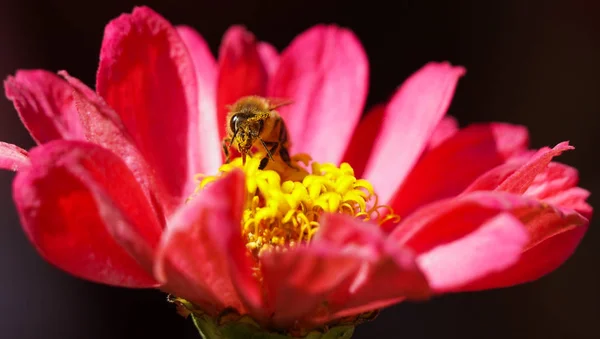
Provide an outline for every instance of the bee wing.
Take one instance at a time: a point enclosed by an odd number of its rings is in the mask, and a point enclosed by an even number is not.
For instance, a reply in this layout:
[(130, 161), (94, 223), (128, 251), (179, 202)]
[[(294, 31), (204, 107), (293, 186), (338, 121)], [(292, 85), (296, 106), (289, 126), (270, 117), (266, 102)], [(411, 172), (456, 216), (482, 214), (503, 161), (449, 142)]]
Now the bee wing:
[(267, 98), (267, 99), (269, 103), (269, 108), (270, 110), (274, 110), (278, 108), (292, 104), (293, 104), (293, 100), (292, 99), (280, 98)]

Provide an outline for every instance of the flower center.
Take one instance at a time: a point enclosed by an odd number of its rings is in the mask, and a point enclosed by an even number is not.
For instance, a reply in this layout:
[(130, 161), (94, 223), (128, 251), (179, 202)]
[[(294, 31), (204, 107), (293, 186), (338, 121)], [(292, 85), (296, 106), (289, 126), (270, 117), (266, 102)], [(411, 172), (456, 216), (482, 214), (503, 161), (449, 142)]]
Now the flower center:
[[(246, 184), (248, 195), (241, 225), (241, 231), (248, 248), (257, 258), (262, 251), (287, 247), (309, 242), (318, 229), (320, 216), (325, 212), (346, 214), (366, 221), (371, 220), (381, 224), (388, 221), (398, 222), (400, 218), (394, 214), (389, 206), (378, 204), (378, 198), (369, 182), (355, 177), (353, 168), (347, 163), (342, 163), (339, 167), (333, 164), (313, 162), (307, 154), (298, 154), (291, 158), (294, 169), (280, 161), (270, 161), (264, 170), (257, 169), (264, 154), (258, 153), (247, 159), (244, 165), (240, 156), (221, 166), (218, 174), (210, 176), (199, 175), (195, 178), (199, 183), (194, 194), (227, 173), (237, 168), (242, 169), (246, 176)], [(379, 209), (387, 209), (388, 213), (382, 214)]]

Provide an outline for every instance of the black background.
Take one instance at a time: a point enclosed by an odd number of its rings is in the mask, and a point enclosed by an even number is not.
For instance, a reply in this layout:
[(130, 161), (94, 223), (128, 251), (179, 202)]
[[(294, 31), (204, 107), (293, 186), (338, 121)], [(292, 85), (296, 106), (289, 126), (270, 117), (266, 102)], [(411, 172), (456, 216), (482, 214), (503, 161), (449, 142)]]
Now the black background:
[[(505, 121), (529, 126), (532, 147), (551, 146), (568, 139), (577, 149), (561, 156), (559, 160), (580, 169), (581, 186), (592, 191), (591, 205), (597, 207), (600, 184), (597, 165), (600, 103), (600, 5), (595, 1), (505, 1), (496, 6), (490, 2), (444, 1), (397, 1), (393, 3), (373, 1), (184, 1), (82, 1), (2, 0), (0, 7), (0, 74), (3, 78), (21, 68), (65, 69), (88, 84), (93, 86), (104, 26), (108, 21), (138, 5), (147, 4), (175, 24), (188, 24), (201, 32), (215, 54), (224, 31), (232, 24), (243, 23), (262, 40), (272, 42), (280, 51), (298, 34), (318, 22), (334, 23), (351, 28), (361, 40), (370, 60), (370, 105), (388, 98), (404, 79), (427, 62), (445, 60), (467, 67), (467, 75), (460, 82), (449, 113), (457, 117), (462, 125), (479, 121)], [(0, 179), (0, 337), (10, 339), (51, 338), (143, 338), (155, 335), (162, 338), (199, 338), (190, 323), (179, 317), (160, 291), (111, 288), (75, 279), (44, 262), (27, 241), (20, 227), (11, 197), (11, 183), (14, 173), (1, 171)], [(592, 226), (574, 256), (555, 272), (535, 282), (507, 289), (468, 294), (448, 295), (426, 303), (405, 303), (386, 309), (375, 322), (358, 326), (355, 338), (600, 338), (600, 292), (599, 255), (600, 235), (593, 221)], [(7, 99), (0, 101), (0, 139), (28, 148), (34, 145)]]

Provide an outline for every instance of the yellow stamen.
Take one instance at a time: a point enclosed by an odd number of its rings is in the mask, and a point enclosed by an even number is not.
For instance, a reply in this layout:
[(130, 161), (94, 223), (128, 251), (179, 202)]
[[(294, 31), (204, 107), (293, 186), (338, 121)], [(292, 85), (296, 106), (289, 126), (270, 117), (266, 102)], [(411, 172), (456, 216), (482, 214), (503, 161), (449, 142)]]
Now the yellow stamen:
[[(398, 222), (400, 218), (387, 206), (378, 204), (378, 198), (371, 184), (366, 180), (356, 178), (352, 167), (347, 163), (342, 163), (339, 167), (329, 163), (311, 162), (310, 156), (301, 153), (291, 158), (295, 169), (280, 161), (269, 161), (267, 167), (263, 170), (258, 169), (263, 154), (258, 153), (247, 157), (245, 162), (239, 157), (221, 166), (217, 175), (208, 176), (198, 175), (195, 178), (198, 183), (194, 195), (212, 182), (216, 181), (224, 174), (238, 168), (242, 169), (246, 176), (246, 185), (248, 196), (240, 228), (248, 248), (255, 256), (259, 256), (262, 251), (270, 249), (280, 249), (297, 244), (309, 242), (319, 228), (319, 218), (324, 212), (333, 213), (341, 213), (381, 224), (391, 221)], [(389, 210), (382, 215), (378, 210), (383, 208)]]

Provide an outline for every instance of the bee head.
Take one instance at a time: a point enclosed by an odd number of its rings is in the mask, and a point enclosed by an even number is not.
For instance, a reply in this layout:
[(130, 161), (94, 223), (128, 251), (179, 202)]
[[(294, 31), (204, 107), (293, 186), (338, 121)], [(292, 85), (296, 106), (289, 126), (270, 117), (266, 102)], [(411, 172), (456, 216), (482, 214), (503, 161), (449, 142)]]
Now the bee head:
[(249, 151), (257, 137), (258, 138), (263, 127), (263, 121), (250, 119), (255, 115), (251, 113), (237, 113), (232, 116), (230, 120), (230, 128), (233, 133), (232, 140), (237, 144), (241, 151)]

